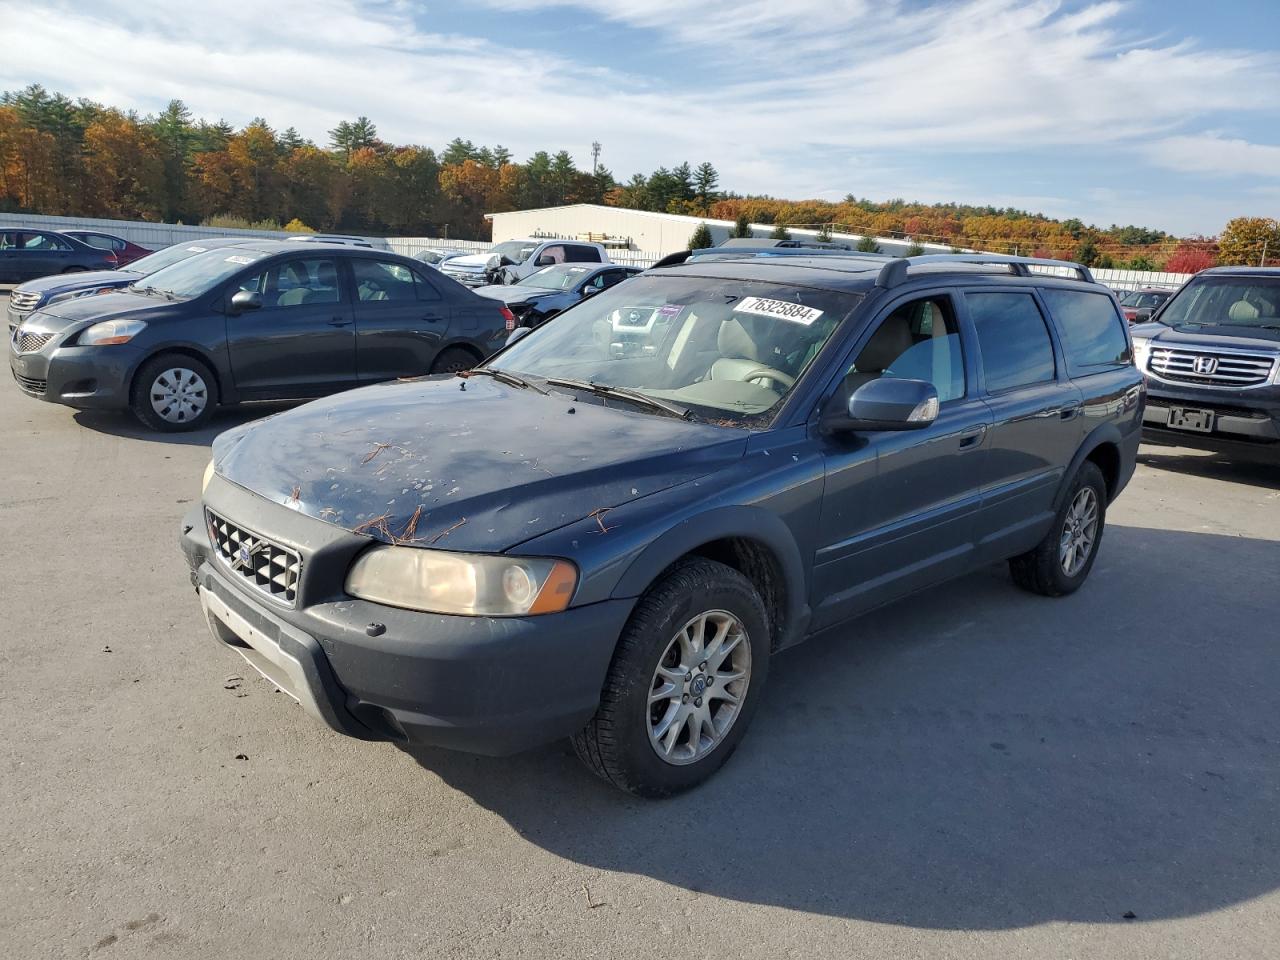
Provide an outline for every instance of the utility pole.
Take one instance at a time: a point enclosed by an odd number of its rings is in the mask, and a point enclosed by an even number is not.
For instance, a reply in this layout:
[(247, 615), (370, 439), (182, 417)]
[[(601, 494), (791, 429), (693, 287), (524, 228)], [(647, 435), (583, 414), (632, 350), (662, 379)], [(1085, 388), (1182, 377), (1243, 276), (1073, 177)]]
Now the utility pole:
[(1269, 242), (1269, 238), (1264, 238), (1264, 241), (1259, 266), (1261, 267), (1265, 267), (1266, 263), (1265, 264)]
[(598, 176), (599, 166), (599, 159), (602, 147), (599, 141), (593, 141), (592, 146), (593, 169), (592, 172), (593, 177)]

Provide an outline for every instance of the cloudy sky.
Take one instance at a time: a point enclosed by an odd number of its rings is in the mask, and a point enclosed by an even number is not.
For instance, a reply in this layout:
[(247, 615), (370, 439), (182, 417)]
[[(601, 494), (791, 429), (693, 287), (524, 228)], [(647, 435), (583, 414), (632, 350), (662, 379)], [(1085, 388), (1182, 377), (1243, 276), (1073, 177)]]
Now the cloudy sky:
[(586, 167), (593, 139), (603, 143), (602, 162), (620, 178), (684, 160), (715, 163), (725, 188), (792, 198), (859, 196), (1011, 205), (1105, 224), (1134, 222), (1180, 233), (1216, 233), (1231, 216), (1280, 214), (1280, 0), (945, 0), (253, 0), (158, 2), (151, 0), (0, 0), (0, 89), (14, 89), (35, 81), (55, 90), (149, 113), (180, 97), (200, 116), (242, 124), (257, 114), (323, 143), (336, 121), (365, 113), (390, 142), (440, 146), (455, 136), (509, 147), (521, 160), (536, 149), (567, 149)]

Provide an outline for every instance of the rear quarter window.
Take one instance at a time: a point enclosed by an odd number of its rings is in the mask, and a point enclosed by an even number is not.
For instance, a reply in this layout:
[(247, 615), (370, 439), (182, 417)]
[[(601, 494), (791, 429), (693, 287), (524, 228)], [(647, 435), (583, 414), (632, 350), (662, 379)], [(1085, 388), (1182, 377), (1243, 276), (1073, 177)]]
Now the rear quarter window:
[(1069, 376), (1079, 376), (1130, 363), (1131, 356), (1123, 318), (1115, 308), (1111, 298), (1105, 294), (1071, 290), (1042, 289), (1041, 294), (1061, 334)]

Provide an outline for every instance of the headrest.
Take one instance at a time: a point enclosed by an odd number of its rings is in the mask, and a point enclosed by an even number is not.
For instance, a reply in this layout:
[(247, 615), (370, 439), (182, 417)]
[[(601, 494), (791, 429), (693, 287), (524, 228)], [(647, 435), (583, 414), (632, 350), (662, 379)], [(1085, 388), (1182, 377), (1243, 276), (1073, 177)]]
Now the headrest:
[(913, 341), (906, 317), (891, 317), (883, 323), (860, 353), (856, 362), (858, 371), (864, 373), (876, 373), (885, 371), (896, 359), (913, 346)]
[(1228, 316), (1231, 321), (1237, 322), (1247, 321), (1256, 319), (1260, 316), (1260, 312), (1257, 307), (1245, 300), (1240, 300), (1233, 303), (1229, 309)]

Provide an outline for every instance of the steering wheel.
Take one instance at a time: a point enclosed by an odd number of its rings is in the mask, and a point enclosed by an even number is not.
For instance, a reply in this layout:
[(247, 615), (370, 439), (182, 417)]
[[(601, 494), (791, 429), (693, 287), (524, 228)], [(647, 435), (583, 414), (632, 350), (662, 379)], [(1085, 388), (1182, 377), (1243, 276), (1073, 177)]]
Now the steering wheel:
[(761, 365), (752, 369), (745, 374), (735, 378), (747, 382), (753, 382), (759, 380), (767, 380), (779, 385), (785, 390), (790, 388), (795, 382), (795, 378), (777, 369)]

